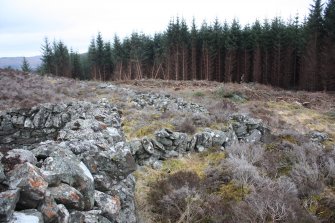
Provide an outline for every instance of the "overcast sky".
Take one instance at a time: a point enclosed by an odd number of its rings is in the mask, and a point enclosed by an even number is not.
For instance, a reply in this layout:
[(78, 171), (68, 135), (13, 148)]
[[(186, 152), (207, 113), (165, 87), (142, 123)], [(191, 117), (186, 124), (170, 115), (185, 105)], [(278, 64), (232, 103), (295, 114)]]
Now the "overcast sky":
[(238, 18), (241, 24), (251, 23), (258, 19), (262, 20), (266, 18), (271, 19), (277, 16), (287, 19), (295, 16), (298, 12), (301, 18), (308, 14), (312, 0), (166, 0), (162, 1), (156, 0), (86, 0), (0, 0), (0, 57), (13, 56), (32, 56), (41, 54), (41, 47), (44, 37), (48, 37), (51, 41), (55, 39), (64, 41), (66, 45), (81, 53), (87, 51), (90, 40), (100, 31), (104, 40), (112, 40), (115, 34), (123, 38), (135, 31), (150, 34), (164, 31), (171, 18), (178, 16), (185, 18), (189, 25), (194, 17), (198, 26), (205, 20), (210, 24), (216, 17), (223, 23), (226, 19), (229, 23), (234, 18)]

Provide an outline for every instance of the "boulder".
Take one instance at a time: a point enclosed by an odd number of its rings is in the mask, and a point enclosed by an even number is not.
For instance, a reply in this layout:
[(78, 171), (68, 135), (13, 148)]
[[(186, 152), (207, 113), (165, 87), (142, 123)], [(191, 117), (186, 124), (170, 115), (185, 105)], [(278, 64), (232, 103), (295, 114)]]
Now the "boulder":
[(123, 179), (127, 177), (131, 173), (136, 170), (136, 164), (134, 159), (129, 150), (125, 148), (127, 147), (123, 144), (122, 145), (113, 147), (106, 151), (102, 151), (86, 154), (83, 155), (83, 161), (87, 166), (90, 171), (95, 174), (98, 173), (98, 175), (104, 175), (112, 180)]
[(14, 212), (16, 205), (19, 200), (20, 194), (20, 190), (18, 189), (13, 189), (15, 190), (10, 190), (0, 193), (0, 222), (8, 222), (11, 218)]
[(66, 184), (61, 183), (60, 185), (56, 187), (51, 187), (47, 189), (58, 204), (63, 204), (66, 208), (80, 210), (78, 211), (84, 210), (84, 200), (83, 196), (79, 191), (72, 187)]
[(96, 190), (94, 195), (95, 201), (96, 206), (102, 211), (102, 215), (111, 221), (115, 221), (115, 220), (119, 214), (119, 213), (121, 209), (121, 205), (119, 197), (115, 196), (111, 196), (102, 192)]
[[(2, 163), (0, 161), (0, 183), (3, 182), (6, 178), (4, 171), (4, 167)], [(1, 161), (1, 157), (0, 159)]]
[(44, 223), (43, 217), (41, 213), (35, 209), (29, 209), (21, 211), (18, 212), (14, 212), (14, 213), (9, 223)]
[[(65, 157), (59, 156), (49, 157), (44, 160), (41, 170), (43, 175), (50, 185), (55, 186), (60, 185), (60, 182), (63, 182), (72, 186), (76, 188), (83, 195), (84, 201), (84, 206), (85, 210), (91, 209), (93, 207), (94, 199), (94, 179), (91, 173), (88, 169), (84, 163), (74, 157), (70, 156), (63, 156)], [(64, 151), (63, 149), (59, 151)]]
[(59, 204), (57, 205), (58, 209), (58, 222), (63, 223), (68, 223), (69, 221), (70, 216), (69, 212), (63, 204)]
[(28, 162), (32, 164), (32, 165), (36, 165), (37, 161), (37, 160), (33, 153), (30, 151), (22, 149), (12, 149), (7, 152), (1, 160), (4, 164), (5, 166), (5, 170), (8, 171), (9, 171), (15, 168), (16, 165), (26, 163), (24, 162)]
[(19, 203), (21, 207), (28, 208), (36, 208), (40, 201), (43, 200), (48, 184), (44, 179), (39, 169), (35, 166), (29, 163), (25, 163), (8, 173), (9, 177), (8, 183), (10, 189), (15, 189), (20, 188), (20, 198)]
[(323, 132), (315, 131), (311, 131), (309, 134), (310, 139), (314, 142), (320, 142), (320, 143), (328, 139), (329, 139), (329, 135), (327, 133)]
[(146, 138), (143, 138), (142, 140), (142, 144), (144, 151), (151, 155), (155, 154), (154, 153), (154, 147), (150, 139)]
[(251, 133), (243, 138), (243, 141), (247, 143), (252, 143), (259, 142), (261, 140), (262, 134), (259, 130), (255, 129), (251, 131)]
[(45, 195), (44, 199), (40, 205), (39, 204), (38, 210), (42, 213), (43, 217), (45, 223), (58, 222), (60, 223), (59, 218), (59, 208), (53, 198), (49, 192), (48, 191)]
[(75, 211), (70, 214), (69, 223), (113, 223), (101, 215), (101, 211), (91, 211), (83, 212)]
[(116, 222), (123, 223), (136, 223), (137, 221), (136, 215), (135, 200), (134, 201), (135, 193), (135, 178), (131, 173), (128, 177), (112, 187), (111, 190), (110, 195), (114, 196), (116, 195), (120, 198), (121, 204), (121, 209), (119, 214), (117, 217)]

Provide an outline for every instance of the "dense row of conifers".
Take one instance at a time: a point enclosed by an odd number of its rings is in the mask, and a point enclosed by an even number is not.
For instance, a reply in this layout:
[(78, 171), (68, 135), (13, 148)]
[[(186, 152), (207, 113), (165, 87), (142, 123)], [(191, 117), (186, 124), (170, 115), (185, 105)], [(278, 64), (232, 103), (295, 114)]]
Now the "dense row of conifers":
[(326, 5), (322, 5), (320, 0), (316, 0), (311, 8), (308, 18), (301, 24), (298, 17), (287, 22), (278, 17), (270, 21), (266, 19), (262, 24), (258, 21), (242, 27), (236, 19), (231, 24), (225, 23), (221, 25), (217, 19), (209, 26), (205, 21), (199, 29), (193, 24), (189, 28), (184, 20), (178, 18), (171, 21), (165, 32), (149, 36), (143, 34), (135, 33), (121, 41), (116, 35), (113, 42), (104, 41), (100, 33), (91, 42), (87, 54), (81, 55), (73, 51), (69, 52), (65, 44), (61, 41), (50, 44), (47, 39), (43, 45), (43, 61), (42, 72), (52, 73), (56, 75), (84, 79), (110, 80), (117, 79), (128, 79), (157, 78), (173, 80), (211, 80), (229, 82), (255, 82), (288, 88), (311, 90), (335, 90), (335, 84), (335, 27), (335, 5), (334, 0), (329, 0)]

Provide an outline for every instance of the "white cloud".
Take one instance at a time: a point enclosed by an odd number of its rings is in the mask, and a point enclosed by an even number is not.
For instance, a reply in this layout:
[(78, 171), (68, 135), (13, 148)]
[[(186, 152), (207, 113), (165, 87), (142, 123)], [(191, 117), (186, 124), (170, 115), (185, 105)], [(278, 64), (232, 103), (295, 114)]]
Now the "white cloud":
[(243, 25), (256, 19), (272, 18), (276, 16), (281, 16), (286, 20), (291, 14), (293, 18), (298, 11), (302, 17), (307, 14), (312, 0), (234, 0), (208, 0), (204, 1), (176, 0), (163, 1), (155, 0), (143, 0), (139, 1), (131, 0), (98, 0), (92, 1), (76, 0), (1, 0), (0, 13), (0, 56), (9, 56), (20, 55), (29, 56), (39, 54), (41, 45), (44, 37), (48, 36), (50, 40), (61, 39), (69, 46), (82, 52), (87, 49), (90, 39), (100, 31), (106, 40), (112, 40), (114, 34), (118, 34), (122, 38), (129, 35), (134, 31), (150, 34), (163, 31), (167, 26), (170, 19), (177, 16), (184, 17), (189, 25), (194, 16), (199, 27), (205, 18), (209, 24), (217, 17), (221, 22), (230, 21), (234, 18), (238, 18)]

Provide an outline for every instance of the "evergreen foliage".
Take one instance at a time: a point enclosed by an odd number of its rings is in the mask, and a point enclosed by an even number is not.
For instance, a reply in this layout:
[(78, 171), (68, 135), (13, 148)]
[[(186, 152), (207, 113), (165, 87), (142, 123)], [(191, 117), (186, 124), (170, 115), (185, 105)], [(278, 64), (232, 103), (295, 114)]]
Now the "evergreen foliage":
[[(60, 41), (51, 46), (46, 37), (42, 47), (43, 53), (42, 59), (44, 71), (60, 76), (70, 76), (74, 78), (101, 80), (117, 80), (151, 78), (156, 78), (174, 80), (207, 80), (231, 82), (256, 82), (291, 89), (320, 90), (335, 90), (335, 25), (335, 0), (330, 0), (323, 6), (320, 0), (314, 0), (310, 13), (305, 22), (301, 24), (298, 16), (286, 22), (279, 17), (261, 22), (257, 20), (253, 23), (242, 27), (237, 19), (230, 24), (226, 22), (221, 25), (217, 18), (209, 25), (205, 20), (200, 28), (196, 27), (194, 20), (189, 28), (184, 19), (176, 18), (171, 20), (165, 32), (150, 36), (136, 32), (123, 40), (115, 36), (112, 43), (103, 39), (100, 32), (92, 39), (88, 49), (87, 59), (79, 62), (83, 65), (78, 65), (79, 57), (71, 53), (69, 58), (66, 46)], [(80, 72), (79, 67), (83, 68)]]
[(25, 57), (23, 57), (23, 61), (21, 66), (21, 70), (24, 72), (31, 72), (31, 68), (29, 63)]

